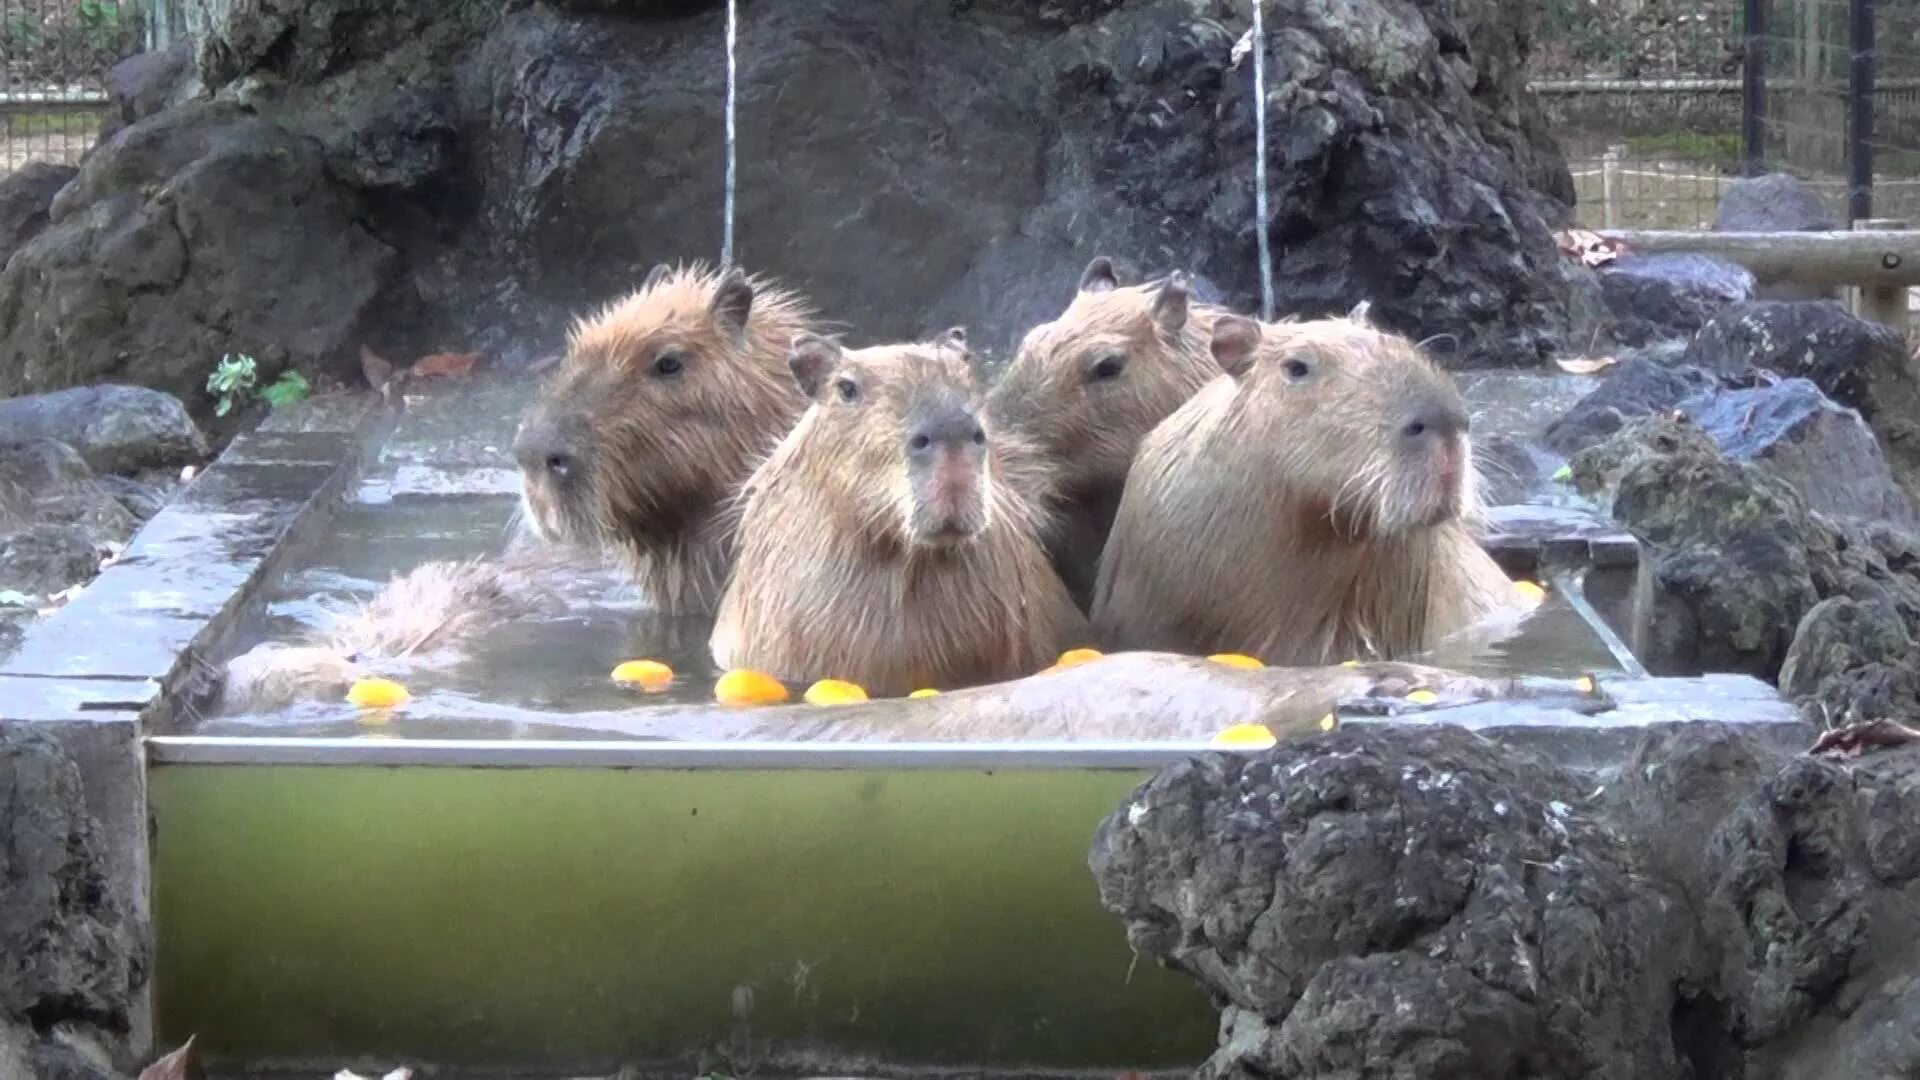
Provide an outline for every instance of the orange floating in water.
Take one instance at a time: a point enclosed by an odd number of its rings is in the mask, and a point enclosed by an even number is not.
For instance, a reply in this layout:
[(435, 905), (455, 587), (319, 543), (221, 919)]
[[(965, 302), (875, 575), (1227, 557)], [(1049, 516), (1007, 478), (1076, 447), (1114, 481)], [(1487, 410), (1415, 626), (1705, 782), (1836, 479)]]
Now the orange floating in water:
[(925, 698), (937, 696), (939, 692), (935, 689), (929, 688), (923, 688), (912, 691), (908, 696), (910, 698)]
[(1418, 689), (1406, 694), (1406, 700), (1411, 703), (1422, 705), (1428, 705), (1436, 703), (1440, 700), (1438, 694), (1430, 690)]
[(1597, 685), (1595, 679), (1591, 676), (1584, 675), (1575, 680), (1575, 685), (1578, 690), (1584, 693), (1592, 693), (1596, 691)]
[(864, 689), (856, 684), (838, 679), (823, 679), (814, 683), (805, 691), (804, 699), (807, 703), (815, 705), (831, 705), (863, 702), (870, 699)]
[(1350, 659), (1340, 662), (1339, 666), (1343, 668), (1357, 668), (1359, 665), (1359, 661)]
[(387, 709), (403, 705), (410, 700), (410, 693), (399, 683), (383, 678), (369, 678), (356, 681), (348, 691), (347, 701), (363, 709)]
[(1319, 724), (1320, 730), (1328, 732), (1333, 731), (1337, 726), (1337, 720), (1335, 714), (1329, 713), (1321, 718)]
[(611, 677), (616, 682), (636, 686), (648, 692), (656, 692), (666, 689), (671, 683), (675, 674), (667, 664), (653, 660), (634, 660), (621, 663), (612, 670)]
[(734, 705), (746, 705), (780, 703), (789, 699), (789, 690), (777, 680), (763, 673), (747, 669), (738, 669), (725, 672), (716, 683), (714, 692), (716, 700), (723, 704)]
[(1511, 586), (1517, 599), (1530, 604), (1537, 604), (1543, 602), (1546, 596), (1544, 588), (1538, 584), (1530, 581), (1514, 581)]
[(1207, 660), (1228, 666), (1247, 669), (1259, 669), (1265, 666), (1261, 661), (1256, 658), (1244, 654), (1234, 653), (1221, 653), (1208, 656)]
[(1212, 746), (1224, 748), (1245, 749), (1262, 749), (1269, 748), (1277, 744), (1277, 738), (1269, 728), (1263, 724), (1250, 723), (1233, 725), (1216, 734), (1211, 741)]

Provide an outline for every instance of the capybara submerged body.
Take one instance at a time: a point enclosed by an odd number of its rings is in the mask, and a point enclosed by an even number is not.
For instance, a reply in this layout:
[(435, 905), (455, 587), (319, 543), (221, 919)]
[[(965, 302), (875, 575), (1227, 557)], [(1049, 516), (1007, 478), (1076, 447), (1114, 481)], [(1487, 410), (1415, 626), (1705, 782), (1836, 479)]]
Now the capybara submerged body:
[(791, 358), (795, 378), (814, 403), (744, 489), (734, 568), (717, 616), (711, 647), (718, 666), (754, 668), (796, 682), (835, 677), (856, 682), (875, 695), (898, 695), (922, 688), (945, 689), (1032, 674), (1084, 639), (1088, 627), (1036, 540), (1037, 515), (1029, 500), (1001, 476), (1003, 447), (984, 418), (963, 339), (953, 330), (937, 342), (847, 350), (821, 337), (802, 339)]
[(425, 562), (388, 583), (373, 598), (302, 644), (265, 643), (230, 661), (224, 669), (219, 698), (222, 713), (271, 712), (306, 700), (340, 701), (355, 680), (376, 675), (394, 677), (459, 661), (474, 638), (511, 620), (561, 613), (568, 603), (566, 570), (575, 568), (564, 550), (523, 541), (499, 557)]
[(1099, 637), (1111, 647), (1249, 653), (1271, 664), (1312, 665), (1355, 659), (1397, 660), (1413, 657), (1499, 613), (1521, 610), (1511, 582), (1477, 542), (1478, 508), (1465, 402), (1449, 377), (1407, 340), (1353, 318), (1265, 324), (1227, 315), (1214, 324), (1211, 350), (1224, 372), (1153, 431), (1135, 459), (1101, 564), (1092, 617)]
[(575, 325), (562, 363), (521, 425), (513, 448), (521, 471), (524, 515), (543, 540), (617, 554), (628, 565), (645, 599), (667, 614), (706, 613), (716, 604), (731, 556), (730, 498), (754, 467), (796, 420), (807, 403), (794, 386), (786, 361), (793, 339), (816, 328), (811, 308), (797, 295), (768, 281), (694, 265), (656, 268), (639, 290)]
[(1209, 352), (1211, 325), (1221, 310), (1193, 300), (1187, 277), (1177, 271), (1158, 281), (1122, 287), (1109, 258), (1097, 256), (1084, 270), (1073, 300), (1057, 319), (1032, 328), (989, 396), (988, 411), (997, 429), (1033, 448), (1056, 486), (1044, 539), (1051, 560), (1083, 610), (1090, 603), (1098, 561), (1135, 452), (1144, 436), (1221, 371)]

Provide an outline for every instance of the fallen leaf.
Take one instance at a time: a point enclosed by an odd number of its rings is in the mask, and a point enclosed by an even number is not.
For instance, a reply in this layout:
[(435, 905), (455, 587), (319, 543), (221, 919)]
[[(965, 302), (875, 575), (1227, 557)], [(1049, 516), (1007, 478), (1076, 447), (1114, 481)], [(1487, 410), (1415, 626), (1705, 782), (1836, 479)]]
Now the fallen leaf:
[(363, 344), (360, 350), (360, 359), (363, 373), (370, 387), (385, 394), (387, 388), (394, 376), (395, 368), (393, 364)]
[(480, 358), (480, 353), (437, 353), (420, 358), (408, 371), (408, 378), (448, 377), (457, 378), (467, 376)]
[(1624, 243), (1606, 238), (1591, 230), (1571, 229), (1555, 233), (1556, 245), (1562, 254), (1579, 259), (1585, 266), (1596, 267), (1609, 263), (1628, 250)]
[(1831, 755), (1846, 758), (1860, 757), (1870, 748), (1882, 748), (1920, 742), (1920, 730), (1891, 720), (1881, 719), (1829, 730), (1823, 733), (1808, 752), (1815, 756)]
[(187, 1070), (190, 1062), (195, 1036), (190, 1038), (177, 1049), (152, 1063), (139, 1074), (138, 1080), (187, 1080)]
[(1602, 357), (1568, 358), (1556, 358), (1555, 363), (1562, 370), (1571, 374), (1582, 375), (1593, 374), (1612, 366), (1618, 362), (1617, 357), (1604, 356)]

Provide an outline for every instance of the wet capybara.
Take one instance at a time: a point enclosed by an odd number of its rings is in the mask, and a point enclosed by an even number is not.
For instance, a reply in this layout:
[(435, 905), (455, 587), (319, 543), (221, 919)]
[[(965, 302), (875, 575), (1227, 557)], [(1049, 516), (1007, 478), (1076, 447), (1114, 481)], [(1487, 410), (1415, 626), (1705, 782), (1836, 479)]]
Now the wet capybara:
[(1135, 451), (1150, 430), (1221, 372), (1209, 351), (1211, 325), (1222, 310), (1193, 300), (1186, 276), (1176, 271), (1158, 282), (1120, 286), (1110, 258), (1094, 258), (1083, 272), (1074, 300), (1057, 319), (1031, 329), (988, 397), (988, 413), (998, 429), (1035, 447), (1058, 486), (1044, 540), (1053, 563), (1083, 610), (1089, 605), (1099, 558)]
[(1020, 489), (1002, 475), (1002, 442), (986, 420), (963, 336), (957, 329), (932, 342), (848, 350), (823, 337), (802, 337), (791, 355), (792, 375), (813, 404), (744, 488), (736, 558), (710, 643), (719, 666), (753, 668), (790, 680), (846, 679), (882, 696), (960, 686), (1033, 674), (1085, 639), (1087, 625), (1037, 542), (1038, 513)]
[(800, 296), (764, 279), (695, 265), (656, 268), (639, 290), (575, 325), (560, 366), (521, 425), (513, 447), (522, 477), (524, 513), (542, 539), (618, 554), (626, 562), (646, 600), (667, 615), (711, 612), (725, 579), (732, 541), (725, 507), (740, 483), (796, 420), (807, 403), (795, 387), (786, 360), (795, 337), (818, 328), (812, 310)]
[(1271, 664), (1315, 665), (1355, 658), (1393, 660), (1420, 655), (1450, 636), (1523, 605), (1509, 580), (1476, 540), (1480, 514), (1465, 402), (1452, 380), (1406, 338), (1374, 328), (1357, 311), (1355, 317), (1265, 324), (1230, 314), (1215, 321), (1210, 349), (1224, 372), (1146, 438), (1132, 468), (1101, 564), (1093, 608), (1095, 630), (1111, 647), (1249, 653)]
[(522, 541), (497, 558), (429, 561), (394, 579), (370, 600), (303, 644), (263, 643), (225, 665), (218, 698), (218, 710), (227, 714), (268, 712), (307, 700), (340, 700), (354, 681), (374, 675), (392, 677), (453, 662), (462, 655), (461, 647), (478, 635), (511, 620), (561, 612), (567, 602), (565, 571), (572, 567), (565, 550)]

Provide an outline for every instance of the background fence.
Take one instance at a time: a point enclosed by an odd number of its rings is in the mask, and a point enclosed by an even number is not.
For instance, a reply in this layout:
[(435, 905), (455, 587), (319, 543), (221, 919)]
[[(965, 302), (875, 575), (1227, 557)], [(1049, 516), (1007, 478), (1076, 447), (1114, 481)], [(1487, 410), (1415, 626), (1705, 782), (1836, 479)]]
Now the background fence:
[(1582, 225), (1695, 229), (1711, 224), (1724, 186), (1741, 175), (1782, 170), (1803, 179), (1824, 197), (1841, 223), (1867, 218), (1899, 218), (1920, 224), (1920, 3), (1915, 0), (1548, 0), (1532, 74), (1574, 171)]
[[(1696, 228), (1711, 224), (1724, 186), (1741, 175), (1782, 169), (1807, 181), (1827, 199), (1841, 223), (1863, 217), (1902, 218), (1920, 225), (1920, 0), (1545, 0), (1531, 73), (1574, 171), (1581, 223), (1590, 227)], [(106, 80), (112, 65), (144, 48), (162, 47), (180, 28), (179, 0), (0, 0), (0, 174), (38, 159), (74, 163), (94, 141), (107, 107)]]

